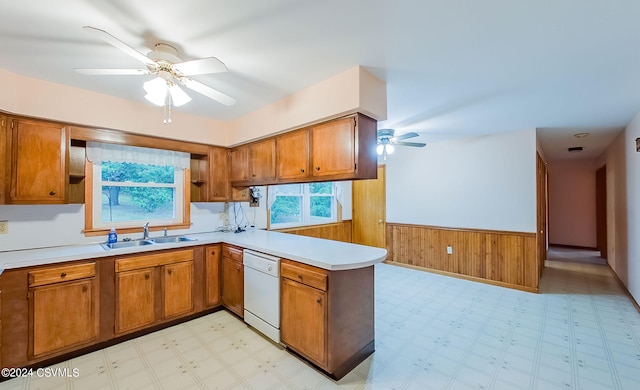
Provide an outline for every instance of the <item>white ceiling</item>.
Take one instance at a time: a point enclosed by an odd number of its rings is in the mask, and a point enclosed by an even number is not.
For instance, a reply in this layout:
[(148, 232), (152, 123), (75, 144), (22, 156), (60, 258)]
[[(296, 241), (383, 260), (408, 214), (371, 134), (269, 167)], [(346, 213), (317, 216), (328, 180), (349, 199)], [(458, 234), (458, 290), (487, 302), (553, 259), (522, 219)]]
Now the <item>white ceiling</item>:
[(164, 42), (177, 47), (183, 60), (214, 56), (228, 65), (229, 73), (193, 77), (236, 98), (239, 103), (229, 108), (191, 92), (193, 101), (178, 110), (224, 120), (233, 119), (359, 64), (388, 83), (388, 119), (378, 127), (420, 132), (422, 141), (534, 128), (545, 128), (539, 133), (548, 158), (564, 158), (563, 150), (576, 143), (573, 134), (585, 131), (600, 136), (584, 150), (596, 156), (640, 109), (640, 0), (537, 0), (525, 1), (503, 0), (327, 0), (313, 1), (291, 0), (183, 0), (179, 1), (139, 0), (59, 0), (51, 3), (38, 0), (0, 0), (0, 67), (15, 73), (144, 102), (142, 84), (149, 76), (88, 76), (75, 73), (73, 68), (138, 68), (140, 63), (80, 28), (86, 24), (104, 30), (146, 54), (155, 43)]

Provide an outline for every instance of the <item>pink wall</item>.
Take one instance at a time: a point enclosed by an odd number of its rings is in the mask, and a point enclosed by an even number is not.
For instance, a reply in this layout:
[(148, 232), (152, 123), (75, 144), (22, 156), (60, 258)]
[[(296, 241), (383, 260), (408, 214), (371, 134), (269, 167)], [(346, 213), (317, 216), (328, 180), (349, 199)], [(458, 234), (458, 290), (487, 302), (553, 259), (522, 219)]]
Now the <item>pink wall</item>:
[(549, 162), (548, 167), (549, 197), (549, 244), (555, 244), (567, 245), (596, 248), (597, 244), (595, 188), (595, 160), (565, 160)]

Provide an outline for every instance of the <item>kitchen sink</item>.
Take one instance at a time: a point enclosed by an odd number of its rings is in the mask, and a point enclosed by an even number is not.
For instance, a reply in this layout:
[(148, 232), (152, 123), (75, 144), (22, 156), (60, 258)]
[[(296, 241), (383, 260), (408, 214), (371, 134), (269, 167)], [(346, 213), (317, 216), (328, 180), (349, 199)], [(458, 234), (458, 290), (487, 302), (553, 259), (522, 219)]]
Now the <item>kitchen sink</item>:
[(100, 245), (106, 250), (117, 249), (131, 247), (150, 245), (154, 243), (152, 240), (132, 240), (130, 241), (121, 241), (113, 243), (101, 243)]
[(197, 241), (197, 239), (184, 236), (170, 236), (166, 237), (162, 237), (152, 238), (151, 240), (156, 243), (160, 244), (165, 243), (174, 243), (188, 241)]

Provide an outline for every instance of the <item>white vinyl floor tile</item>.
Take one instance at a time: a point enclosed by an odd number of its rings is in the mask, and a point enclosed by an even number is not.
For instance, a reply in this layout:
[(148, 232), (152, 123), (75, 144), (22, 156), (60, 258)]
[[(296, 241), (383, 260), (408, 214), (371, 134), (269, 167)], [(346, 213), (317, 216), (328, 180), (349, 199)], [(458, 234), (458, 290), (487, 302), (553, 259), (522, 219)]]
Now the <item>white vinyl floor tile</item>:
[(47, 389), (272, 389), (477, 389), (576, 389), (640, 389), (640, 315), (615, 280), (607, 266), (598, 263), (591, 254), (586, 253), (590, 262), (548, 260), (541, 283), (539, 295), (383, 264), (376, 265), (376, 352), (340, 381), (333, 381), (287, 351), (266, 340), (229, 313), (222, 311), (63, 362), (50, 368), (77, 369), (80, 374), (78, 378), (19, 378), (0, 383), (0, 390)]

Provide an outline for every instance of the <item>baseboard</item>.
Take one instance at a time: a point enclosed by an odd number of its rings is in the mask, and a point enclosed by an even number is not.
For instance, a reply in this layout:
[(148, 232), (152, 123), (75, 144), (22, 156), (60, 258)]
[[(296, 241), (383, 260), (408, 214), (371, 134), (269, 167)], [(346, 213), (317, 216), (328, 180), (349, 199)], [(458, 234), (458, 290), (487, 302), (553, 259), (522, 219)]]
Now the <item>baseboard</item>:
[(562, 244), (548, 243), (549, 247), (553, 246), (558, 247), (571, 249), (590, 250), (594, 251), (598, 251), (598, 249), (594, 247), (581, 246), (573, 245)]
[(618, 283), (630, 300), (637, 311), (640, 313), (640, 306), (638, 303), (631, 294), (626, 286), (609, 264), (607, 264), (607, 265), (611, 271), (611, 272)]

